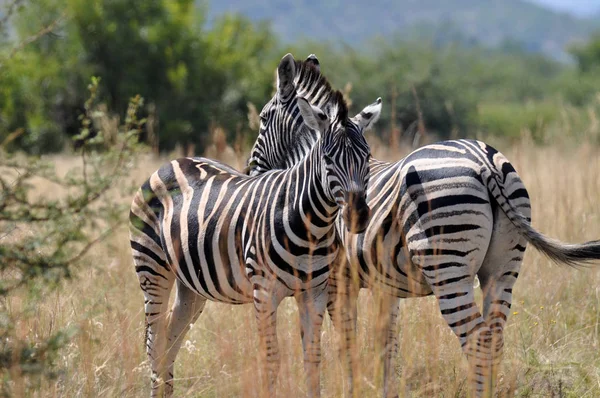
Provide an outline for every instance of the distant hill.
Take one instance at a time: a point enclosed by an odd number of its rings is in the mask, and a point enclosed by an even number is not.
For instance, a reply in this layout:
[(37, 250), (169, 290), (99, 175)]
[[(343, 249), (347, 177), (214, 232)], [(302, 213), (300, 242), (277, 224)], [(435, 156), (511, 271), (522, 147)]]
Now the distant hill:
[(586, 18), (599, 12), (600, 10), (600, 3), (596, 0), (527, 0), (527, 1), (539, 4), (546, 7), (559, 11), (566, 12), (577, 16)]
[(600, 20), (595, 18), (581, 19), (570, 14), (557, 12), (523, 0), (369, 0), (297, 0), (293, 1), (279, 0), (213, 0), (209, 9), (211, 18), (226, 12), (239, 12), (254, 20), (271, 20), (274, 29), (284, 41), (294, 41), (300, 38), (341, 42), (356, 44), (376, 36), (407, 35), (429, 33), (433, 36), (443, 37), (448, 30), (454, 38), (459, 32), (465, 40), (489, 46), (497, 46), (507, 41), (520, 43), (527, 51), (541, 52), (559, 59), (567, 58), (565, 48), (569, 43), (584, 40), (595, 30), (600, 28)]

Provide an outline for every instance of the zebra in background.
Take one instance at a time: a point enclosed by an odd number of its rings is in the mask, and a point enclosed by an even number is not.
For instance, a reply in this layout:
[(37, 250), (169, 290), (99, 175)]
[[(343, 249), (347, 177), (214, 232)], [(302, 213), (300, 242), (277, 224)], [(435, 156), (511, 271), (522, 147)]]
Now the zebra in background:
[[(396, 321), (401, 298), (435, 295), (443, 317), (458, 338), (470, 365), (469, 386), (476, 396), (491, 394), (495, 388), (495, 375), (501, 359), (504, 344), (503, 333), (511, 305), (513, 287), (518, 277), (527, 242), (556, 262), (573, 266), (600, 258), (600, 243), (565, 244), (542, 235), (531, 226), (529, 197), (526, 188), (511, 164), (501, 153), (483, 142), (472, 140), (454, 140), (428, 145), (416, 150), (400, 161), (392, 163), (371, 159), (370, 178), (367, 201), (372, 212), (368, 227), (363, 234), (347, 234), (342, 226), (346, 221), (338, 219), (338, 230), (345, 245), (349, 266), (331, 274), (337, 279), (330, 281), (329, 312), (345, 337), (342, 350), (347, 350), (355, 343), (356, 303), (359, 288), (373, 288), (381, 292), (382, 330), (382, 345), (384, 349), (384, 396), (396, 396), (394, 361), (397, 351)], [(318, 131), (309, 137), (303, 137), (302, 145), (290, 147), (295, 141), (291, 130), (263, 131), (257, 139), (248, 161), (250, 175), (257, 175), (267, 170), (289, 167), (311, 149), (311, 142), (318, 142)], [(321, 103), (320, 89), (313, 83), (323, 79), (317, 61), (313, 55), (311, 77), (301, 76), (296, 79), (296, 91), (312, 103)], [(482, 312), (475, 304), (474, 277), (479, 277), (484, 298)], [(351, 396), (353, 387), (351, 355), (347, 354), (348, 386)], [(368, 108), (361, 116), (370, 117)], [(271, 111), (267, 105), (262, 113)]]
[[(274, 394), (279, 358), (276, 330), (276, 310), (282, 299), (289, 296), (296, 297), (300, 312), (305, 368), (310, 396), (319, 397), (320, 331), (326, 306), (330, 265), (339, 254), (340, 247), (334, 225), (339, 209), (346, 206), (342, 217), (357, 233), (366, 227), (370, 212), (365, 200), (369, 171), (370, 149), (362, 133), (371, 120), (361, 117), (350, 119), (341, 92), (332, 92), (328, 107), (329, 116), (296, 95), (293, 83), (296, 67), (293, 57), (289, 53), (279, 64), (277, 92), (268, 115), (263, 115), (260, 130), (293, 130), (303, 134), (310, 129), (319, 129), (320, 137), (305, 158), (288, 170), (269, 172), (257, 177), (250, 177), (214, 160), (202, 158), (182, 158), (164, 165), (148, 179), (134, 197), (130, 213), (130, 240), (135, 267), (145, 299), (146, 347), (152, 370), (152, 396), (172, 395), (174, 361), (188, 328), (200, 315), (207, 300), (233, 304), (254, 303), (257, 320), (263, 369), (262, 380), (270, 395)], [(173, 283), (177, 284), (176, 298), (172, 310), (167, 309)]]

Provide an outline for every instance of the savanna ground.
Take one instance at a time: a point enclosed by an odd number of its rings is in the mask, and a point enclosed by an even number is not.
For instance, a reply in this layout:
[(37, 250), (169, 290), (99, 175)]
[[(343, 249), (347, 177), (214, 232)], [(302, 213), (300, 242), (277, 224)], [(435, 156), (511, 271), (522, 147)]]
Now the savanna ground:
[[(74, 278), (46, 297), (33, 316), (16, 326), (20, 334), (44, 336), (69, 325), (77, 325), (81, 330), (63, 352), (59, 360), (62, 371), (54, 381), (44, 381), (38, 390), (29, 392), (25, 384), (22, 391), (29, 396), (103, 396), (136, 397), (149, 395), (150, 371), (144, 347), (143, 297), (133, 268), (128, 242), (128, 233), (125, 225), (107, 241), (97, 246), (78, 269)], [(600, 396), (600, 268), (577, 270), (553, 264), (530, 247), (527, 251), (519, 279), (514, 289), (514, 301), (506, 329), (505, 354), (499, 377), (499, 396), (545, 396), (590, 397)], [(558, 145), (539, 148), (525, 141), (519, 144), (497, 146), (515, 166), (528, 188), (532, 201), (533, 225), (545, 234), (566, 241), (577, 242), (600, 238), (600, 152), (597, 147), (582, 145), (567, 150)], [(252, 305), (231, 306), (209, 302), (201, 317), (188, 333), (176, 363), (176, 396), (198, 397), (256, 396), (258, 363), (256, 326)], [(466, 363), (456, 338), (443, 321), (434, 298), (406, 299), (401, 304), (398, 332), (400, 342), (398, 364), (400, 396), (425, 397), (435, 396), (450, 397), (466, 395)], [(295, 301), (287, 298), (278, 311), (278, 330), (282, 358), (278, 382), (278, 396), (295, 397), (305, 394), (299, 325)], [(377, 359), (374, 327), (377, 317), (376, 303), (368, 290), (360, 293), (358, 331), (360, 366), (360, 397), (381, 396), (382, 367)], [(324, 397), (342, 396), (341, 365), (336, 352), (336, 343), (331, 323), (326, 319), (322, 333), (322, 392)], [(147, 157), (130, 177), (133, 184), (139, 185), (165, 160)], [(63, 156), (53, 158), (58, 170), (67, 169), (78, 161), (74, 158)], [(391, 154), (376, 148), (373, 156), (399, 160), (403, 153)], [(15, 310), (29, 298), (26, 292), (9, 300)], [(53, 186), (39, 185), (35, 189), (43, 194), (54, 193)], [(19, 374), (12, 374), (13, 382), (20, 384)]]

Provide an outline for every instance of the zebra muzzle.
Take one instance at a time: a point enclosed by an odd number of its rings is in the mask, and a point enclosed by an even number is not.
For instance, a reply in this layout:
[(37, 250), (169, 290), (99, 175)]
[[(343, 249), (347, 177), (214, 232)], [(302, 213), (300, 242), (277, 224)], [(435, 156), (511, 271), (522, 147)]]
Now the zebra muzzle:
[(364, 232), (368, 225), (371, 213), (371, 211), (367, 203), (365, 194), (362, 192), (360, 193), (349, 193), (347, 199), (345, 208), (343, 212), (343, 217), (348, 231), (352, 233), (360, 233)]

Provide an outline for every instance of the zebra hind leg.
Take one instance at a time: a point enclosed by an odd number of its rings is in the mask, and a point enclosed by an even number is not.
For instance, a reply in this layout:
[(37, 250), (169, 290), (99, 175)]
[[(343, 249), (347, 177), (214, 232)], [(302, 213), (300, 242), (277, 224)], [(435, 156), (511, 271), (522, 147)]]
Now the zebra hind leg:
[(469, 363), (469, 385), (475, 397), (481, 397), (492, 392), (489, 388), (490, 366), (492, 358), (491, 351), (491, 333), (475, 301), (474, 289), (473, 285), (474, 277), (472, 264), (482, 264), (485, 254), (478, 250), (472, 251), (460, 261), (454, 261), (450, 262), (442, 249), (435, 250), (431, 249), (412, 256), (412, 261), (420, 267), (438, 302), (442, 316), (458, 338), (462, 349)]
[(490, 383), (489, 390), (495, 391), (496, 378), (503, 352), (504, 342), (503, 332), (509, 314), (512, 301), (512, 290), (519, 274), (527, 241), (520, 236), (508, 219), (501, 213), (496, 218), (496, 224), (489, 249), (483, 264), (478, 274), (481, 284), (483, 295), (483, 315), (491, 334), (491, 341), (490, 348), (492, 357)]
[(304, 356), (304, 365), (308, 388), (308, 397), (320, 397), (320, 374), (321, 352), (321, 330), (324, 316), (328, 301), (328, 292), (327, 283), (323, 287), (307, 290), (295, 296), (298, 305), (301, 325), (301, 333)]
[(169, 297), (174, 283), (174, 275), (162, 268), (143, 263), (141, 259), (134, 256), (134, 260), (140, 285), (145, 297), (145, 321), (146, 325), (145, 336), (146, 351), (149, 359), (152, 373), (151, 397), (160, 397), (165, 393), (166, 385), (165, 383), (166, 377), (167, 322)]
[(170, 397), (173, 393), (173, 385), (174, 363), (183, 341), (191, 325), (194, 324), (202, 312), (206, 303), (206, 299), (198, 295), (187, 287), (177, 279), (177, 285), (176, 296), (171, 313), (169, 314), (168, 329), (168, 343), (166, 360), (168, 372), (166, 378), (165, 396)]
[(481, 397), (491, 393), (489, 387), (490, 367), (492, 358), (491, 351), (491, 332), (480, 312), (475, 300), (473, 284), (474, 278), (466, 278), (460, 283), (451, 283), (440, 285), (441, 281), (431, 281), (432, 289), (437, 298), (441, 313), (443, 317), (458, 338), (462, 349), (468, 360), (470, 369), (469, 374), (469, 385), (475, 397)]

